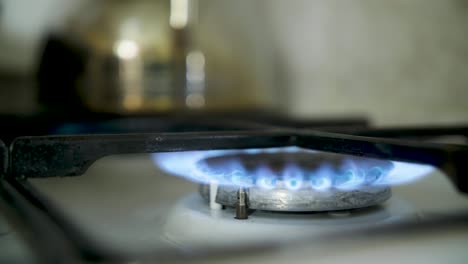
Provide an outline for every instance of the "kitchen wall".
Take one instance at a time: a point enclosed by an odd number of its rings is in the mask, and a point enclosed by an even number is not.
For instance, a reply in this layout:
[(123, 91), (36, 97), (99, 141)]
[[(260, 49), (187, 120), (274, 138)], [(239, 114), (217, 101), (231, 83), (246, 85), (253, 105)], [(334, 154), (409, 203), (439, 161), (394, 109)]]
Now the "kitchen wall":
[(47, 31), (59, 28), (65, 21), (67, 16), (78, 5), (81, 0), (0, 0), (0, 51), (0, 68), (5, 71), (13, 71), (19, 73), (26, 74), (34, 70), (35, 63), (39, 54), (38, 50), (40, 47), (42, 38)]
[[(381, 125), (468, 122), (468, 2), (461, 0), (394, 0), (390, 1), (360, 0), (351, 1), (337, 0), (294, 0), (290, 1), (276, 0), (257, 0), (256, 5), (264, 6), (264, 12), (257, 13), (258, 19), (268, 19), (278, 48), (277, 55), (283, 62), (279, 67), (286, 72), (286, 82), (277, 84), (286, 90), (288, 96), (284, 96), (288, 111), (301, 116), (314, 117), (348, 114), (365, 114)], [(50, 28), (59, 27), (67, 15), (81, 0), (42, 0), (38, 1), (16, 0), (3, 0), (3, 12), (0, 29), (0, 67), (28, 73), (32, 71), (38, 52), (40, 36)], [(0, 110), (16, 108), (8, 97), (10, 93), (0, 88)], [(217, 3), (217, 15), (231, 11)], [(245, 8), (249, 8), (248, 0), (238, 0)], [(248, 31), (252, 29), (243, 27), (238, 29)]]
[(60, 28), (64, 23), (68, 14), (75, 8), (79, 1), (73, 0), (0, 0), (0, 114), (28, 114), (37, 111), (36, 87), (33, 80), (44, 36), (48, 31)]
[(273, 0), (267, 5), (282, 53), (286, 55), (289, 77), (290, 111), (305, 116), (317, 116), (333, 114), (365, 113), (372, 117), (378, 124), (408, 124), (468, 122), (468, 2), (461, 0), (395, 0), (389, 1), (359, 0), (355, 1), (323, 0), (310, 1), (304, 0), (285, 1)]

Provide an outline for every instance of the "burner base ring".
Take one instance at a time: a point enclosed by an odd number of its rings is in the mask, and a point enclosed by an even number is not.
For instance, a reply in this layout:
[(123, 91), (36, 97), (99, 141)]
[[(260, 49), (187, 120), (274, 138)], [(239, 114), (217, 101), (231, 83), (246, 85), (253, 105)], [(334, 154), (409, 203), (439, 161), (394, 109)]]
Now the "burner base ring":
[[(383, 203), (391, 197), (391, 189), (387, 186), (370, 186), (361, 188), (358, 190), (345, 190), (333, 189), (326, 191), (318, 191), (310, 189), (302, 189), (293, 191), (282, 188), (267, 190), (256, 187), (246, 189), (248, 208), (252, 209), (270, 211), (299, 212), (307, 212), (330, 211), (354, 209), (368, 207)], [(216, 195), (216, 202), (225, 206), (232, 207), (236, 206), (239, 188), (233, 186), (219, 186)], [(210, 197), (210, 186), (207, 184), (201, 184), (199, 190), (200, 194), (205, 200), (209, 201)]]

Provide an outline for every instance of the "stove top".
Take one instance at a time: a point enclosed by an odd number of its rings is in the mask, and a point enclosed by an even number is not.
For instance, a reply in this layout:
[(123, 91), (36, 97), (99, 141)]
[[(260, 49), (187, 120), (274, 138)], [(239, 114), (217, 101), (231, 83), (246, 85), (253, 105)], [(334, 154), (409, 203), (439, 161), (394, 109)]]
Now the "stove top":
[[(435, 171), (416, 182), (392, 187), (393, 196), (380, 206), (342, 212), (292, 213), (272, 212), (257, 210), (250, 214), (247, 220), (239, 221), (234, 218), (235, 210), (229, 207), (224, 210), (214, 210), (198, 195), (198, 185), (160, 171), (154, 171), (152, 156), (144, 155), (122, 155), (107, 157), (98, 161), (81, 177), (31, 179), (31, 184), (48, 198), (93, 241), (119, 252), (134, 255), (167, 259), (162, 263), (180, 261), (207, 263), (207, 258), (217, 264), (245, 258), (263, 262), (266, 254), (271, 264), (285, 262), (285, 255), (296, 254), (289, 262), (301, 263), (313, 250), (317, 263), (327, 263), (327, 257), (342, 258), (351, 254), (356, 243), (365, 244), (367, 240), (378, 241), (391, 252), (402, 243), (421, 249), (411, 254), (427, 254), (428, 247), (420, 246), (428, 241), (440, 239), (441, 235), (455, 228), (466, 227), (466, 217), (453, 224), (452, 213), (462, 214), (468, 210), (468, 199), (454, 191), (452, 185), (439, 171)], [(461, 258), (467, 256), (450, 239), (450, 243), (434, 244), (445, 249), (441, 256), (453, 255)], [(468, 229), (462, 238), (452, 238), (459, 242), (467, 242)], [(336, 245), (326, 250), (322, 247), (322, 243)], [(438, 199), (427, 199), (426, 193), (432, 193)], [(405, 226), (419, 224), (420, 230)], [(368, 251), (377, 250), (381, 247), (371, 246)], [(429, 222), (436, 219), (444, 219), (436, 224)], [(417, 236), (430, 233), (432, 238)], [(353, 237), (352, 242), (342, 242), (349, 237)], [(396, 244), (394, 236), (401, 237)], [(425, 263), (438, 263), (435, 259)], [(132, 195), (122, 195), (123, 190)], [(216, 258), (221, 252), (225, 255)]]
[[(388, 237), (389, 233), (402, 236), (410, 230), (418, 233), (410, 238), (419, 237), (435, 227), (444, 232), (446, 226), (451, 230), (466, 227), (467, 198), (460, 194), (468, 190), (465, 165), (468, 149), (464, 144), (430, 143), (425, 139), (449, 135), (467, 136), (468, 128), (452, 127), (401, 129), (372, 129), (362, 124), (355, 126), (330, 122), (281, 122), (277, 125), (257, 120), (236, 118), (225, 119), (200, 117), (194, 125), (189, 124), (192, 117), (183, 120), (183, 131), (160, 129), (163, 122), (165, 128), (172, 127), (171, 118), (155, 119), (147, 130), (111, 127), (109, 134), (23, 136), (11, 141), (8, 149), (1, 144), (3, 176), (1, 182), (2, 210), (33, 251), (35, 258), (44, 262), (110, 262), (120, 263), (132, 261), (202, 262), (237, 261), (244, 258), (274, 262), (274, 254), (287, 255), (302, 250), (295, 260), (300, 262), (313, 251), (318, 261), (332, 251), (323, 250), (323, 243), (336, 245), (337, 250), (344, 250), (343, 238), (355, 237), (354, 246), (366, 244), (369, 236), (385, 245), (396, 237)], [(135, 119), (111, 121), (100, 120), (92, 124), (62, 124), (53, 131), (73, 131), (68, 128), (98, 127), (96, 124), (135, 123)], [(453, 247), (445, 250), (462, 260), (465, 252)], [(258, 258), (258, 252), (270, 252), (266, 258)], [(406, 169), (405, 175), (395, 172), (402, 168)]]

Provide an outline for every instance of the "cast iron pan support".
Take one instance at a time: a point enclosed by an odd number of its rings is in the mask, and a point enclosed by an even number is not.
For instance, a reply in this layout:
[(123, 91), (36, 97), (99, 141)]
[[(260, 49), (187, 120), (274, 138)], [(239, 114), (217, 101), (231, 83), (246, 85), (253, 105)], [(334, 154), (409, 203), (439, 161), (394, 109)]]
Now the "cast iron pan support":
[(119, 154), (165, 152), (197, 150), (259, 148), (289, 146), (296, 146), (309, 149), (366, 157), (432, 165), (444, 172), (461, 192), (468, 193), (468, 146), (447, 144), (426, 143), (409, 140), (367, 137), (306, 130), (271, 130), (267, 131), (204, 132), (174, 133), (103, 135), (55, 136), (31, 137), (20, 137), (13, 142), (11, 148), (11, 158), (10, 177), (28, 178), (70, 176), (82, 175), (92, 163), (105, 156)]

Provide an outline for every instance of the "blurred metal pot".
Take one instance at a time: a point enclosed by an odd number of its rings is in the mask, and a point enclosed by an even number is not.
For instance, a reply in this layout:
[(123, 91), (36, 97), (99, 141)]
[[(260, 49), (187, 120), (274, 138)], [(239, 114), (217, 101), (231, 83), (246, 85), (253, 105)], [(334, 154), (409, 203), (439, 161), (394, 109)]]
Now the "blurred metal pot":
[(125, 1), (105, 0), (87, 2), (70, 20), (66, 30), (50, 36), (46, 43), (40, 64), (39, 72), (40, 102), (50, 110), (85, 111), (121, 113), (177, 111), (191, 109), (214, 110), (246, 110), (275, 108), (279, 106), (283, 97), (278, 88), (278, 71), (272, 36), (268, 30), (267, 22), (262, 16), (262, 8), (257, 1), (231, 1), (151, 0)]

